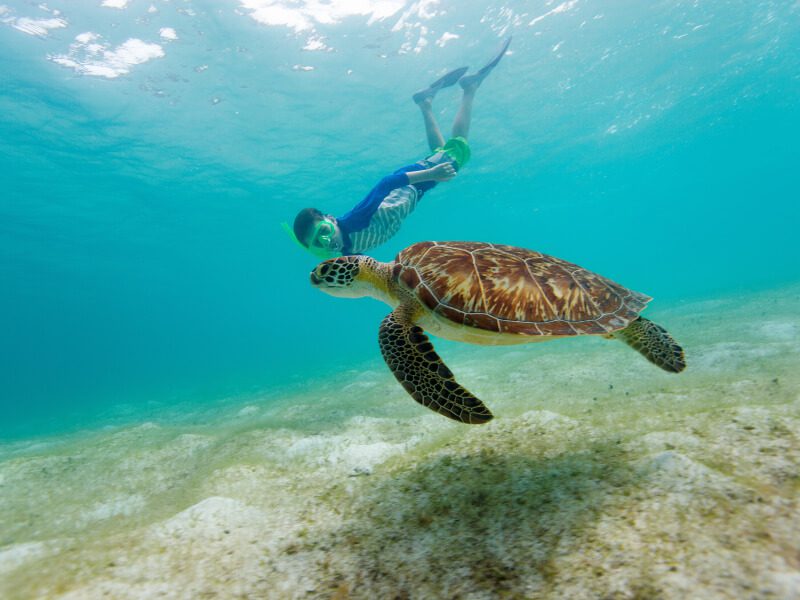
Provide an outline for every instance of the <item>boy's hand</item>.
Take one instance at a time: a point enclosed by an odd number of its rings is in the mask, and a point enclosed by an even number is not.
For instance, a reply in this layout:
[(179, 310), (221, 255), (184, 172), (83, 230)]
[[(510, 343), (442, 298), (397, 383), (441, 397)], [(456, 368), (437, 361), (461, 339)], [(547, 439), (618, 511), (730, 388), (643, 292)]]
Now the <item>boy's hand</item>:
[(445, 162), (430, 169), (430, 180), (439, 182), (448, 181), (454, 178), (457, 174), (452, 162)]
[(417, 171), (410, 171), (406, 173), (410, 184), (413, 184), (428, 181), (432, 181), (441, 182), (450, 180), (456, 176), (456, 170), (451, 162), (447, 162), (435, 166), (429, 169)]

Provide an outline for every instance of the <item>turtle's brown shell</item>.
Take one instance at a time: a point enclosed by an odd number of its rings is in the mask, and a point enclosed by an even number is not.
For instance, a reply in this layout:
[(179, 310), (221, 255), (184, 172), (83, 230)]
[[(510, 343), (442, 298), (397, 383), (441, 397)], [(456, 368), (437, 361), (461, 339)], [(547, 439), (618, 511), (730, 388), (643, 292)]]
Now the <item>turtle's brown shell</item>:
[(393, 276), (399, 286), (411, 292), (428, 309), (456, 324), (494, 332), (525, 335), (560, 336), (609, 333), (624, 328), (635, 319), (651, 298), (566, 261), (523, 248), (479, 242), (420, 242), (401, 251), (396, 257)]

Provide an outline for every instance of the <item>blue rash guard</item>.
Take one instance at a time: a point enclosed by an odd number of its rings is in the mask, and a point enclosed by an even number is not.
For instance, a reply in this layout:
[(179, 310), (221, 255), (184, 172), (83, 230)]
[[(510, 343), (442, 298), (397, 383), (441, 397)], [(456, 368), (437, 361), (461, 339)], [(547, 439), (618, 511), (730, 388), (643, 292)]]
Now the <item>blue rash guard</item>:
[(423, 170), (452, 159), (444, 153), (439, 153), (444, 156), (434, 163), (430, 159), (402, 167), (379, 181), (361, 202), (337, 220), (344, 242), (342, 250), (343, 255), (360, 254), (385, 242), (398, 231), (403, 221), (414, 209), (424, 193), (437, 185), (433, 180), (410, 185), (407, 172)]

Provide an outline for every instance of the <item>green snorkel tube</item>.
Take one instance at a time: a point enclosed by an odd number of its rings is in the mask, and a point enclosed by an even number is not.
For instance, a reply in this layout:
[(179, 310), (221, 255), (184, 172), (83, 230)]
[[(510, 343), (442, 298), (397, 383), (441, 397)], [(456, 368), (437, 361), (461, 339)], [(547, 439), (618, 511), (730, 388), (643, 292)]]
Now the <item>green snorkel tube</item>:
[[(286, 222), (282, 222), (281, 227), (290, 238), (302, 249), (311, 253), (319, 259), (324, 260), (342, 255), (340, 253), (326, 248), (315, 246), (306, 246), (299, 241), (293, 230)], [(324, 220), (317, 224), (311, 237), (312, 242), (318, 238), (330, 242), (330, 236), (319, 236), (319, 232), (322, 225), (327, 224), (332, 225), (329, 221)]]

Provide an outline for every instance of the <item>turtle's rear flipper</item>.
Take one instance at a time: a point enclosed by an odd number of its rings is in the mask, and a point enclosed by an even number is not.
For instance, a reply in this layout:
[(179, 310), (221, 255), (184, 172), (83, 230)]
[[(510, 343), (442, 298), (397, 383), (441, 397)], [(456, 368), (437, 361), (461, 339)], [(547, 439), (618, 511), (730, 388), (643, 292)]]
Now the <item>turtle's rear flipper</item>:
[(489, 421), (493, 416), (483, 403), (455, 381), (452, 373), (434, 350), (428, 338), (420, 327), (412, 324), (401, 306), (383, 320), (379, 333), (379, 342), (383, 357), (399, 382), (414, 399), (423, 405), (449, 418), (470, 424), (480, 424)]
[(640, 316), (625, 328), (612, 334), (616, 338), (620, 339), (633, 348), (638, 351), (650, 361), (666, 371), (677, 373), (686, 367), (683, 350), (667, 331), (658, 325)]

